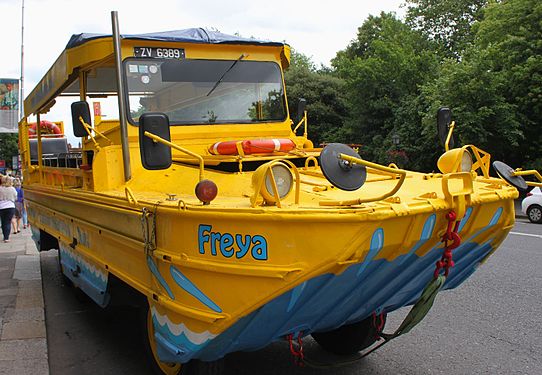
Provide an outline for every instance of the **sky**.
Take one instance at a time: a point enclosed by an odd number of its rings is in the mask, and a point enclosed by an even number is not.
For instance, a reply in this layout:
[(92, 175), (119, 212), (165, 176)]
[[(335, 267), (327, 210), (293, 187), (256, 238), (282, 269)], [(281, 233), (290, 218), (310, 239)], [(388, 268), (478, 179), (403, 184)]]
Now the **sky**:
[[(228, 1), (212, 0), (203, 1), (171, 0), (93, 0), (84, 2), (79, 0), (24, 0), (24, 92), (26, 97), (64, 49), (71, 35), (84, 32), (111, 33), (111, 10), (118, 11), (120, 33), (132, 34), (200, 27), (215, 29), (227, 34), (237, 33), (242, 36), (275, 41), (285, 41), (297, 51), (311, 57), (317, 66), (321, 64), (329, 66), (337, 51), (344, 49), (356, 35), (357, 29), (370, 14), (377, 15), (382, 11), (393, 11), (401, 18), (406, 11), (401, 5), (405, 0), (337, 0), (333, 1), (297, 0), (232, 0)], [(22, 0), (0, 0), (0, 78), (19, 78), (21, 74), (21, 20)]]

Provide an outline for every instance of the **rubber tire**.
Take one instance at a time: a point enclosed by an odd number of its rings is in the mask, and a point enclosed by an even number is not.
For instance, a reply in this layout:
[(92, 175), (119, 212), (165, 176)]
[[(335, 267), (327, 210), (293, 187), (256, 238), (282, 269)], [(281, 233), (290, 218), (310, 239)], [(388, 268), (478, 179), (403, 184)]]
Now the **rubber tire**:
[(224, 372), (224, 359), (220, 359), (215, 361), (209, 362), (205, 362), (197, 360), (193, 360), (183, 366), (181, 373), (183, 375), (222, 375)]
[(538, 224), (542, 223), (542, 207), (538, 205), (535, 204), (528, 207), (527, 212), (528, 219), (533, 223), (537, 223)]
[[(224, 359), (220, 359), (212, 362), (207, 362), (196, 360), (191, 360), (189, 363), (181, 365), (179, 371), (175, 373), (174, 370), (167, 375), (174, 373), (177, 375), (222, 375), (224, 371)], [(152, 345), (149, 338), (149, 332), (148, 315), (150, 315), (148, 302), (145, 307), (141, 309), (140, 318), (143, 328), (142, 336), (144, 348), (152, 373), (158, 375), (162, 375), (166, 374), (160, 367), (153, 353), (151, 346)]]
[[(373, 324), (373, 317), (371, 316), (359, 322), (342, 326), (334, 330), (325, 332), (318, 332), (312, 333), (312, 336), (315, 340), (324, 350), (337, 355), (352, 355), (370, 346), (377, 341), (376, 335), (377, 331)], [(383, 317), (385, 325), (386, 319), (386, 313)]]

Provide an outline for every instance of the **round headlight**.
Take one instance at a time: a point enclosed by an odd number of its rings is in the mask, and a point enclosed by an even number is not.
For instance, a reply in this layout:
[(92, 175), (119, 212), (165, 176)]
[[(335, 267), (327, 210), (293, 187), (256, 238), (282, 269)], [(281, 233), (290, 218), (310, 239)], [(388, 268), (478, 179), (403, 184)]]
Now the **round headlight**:
[(462, 155), (461, 166), (461, 171), (464, 172), (470, 172), (472, 168), (473, 163), (471, 154), (466, 150), (465, 149)]
[[(290, 192), (293, 184), (293, 177), (292, 173), (288, 167), (282, 164), (276, 164), (271, 167), (272, 173), (275, 181), (280, 199), (282, 199), (287, 196)], [(271, 174), (267, 173), (265, 177), (265, 182), (262, 190), (262, 194), (266, 200), (272, 202), (276, 201), (274, 194), (272, 179)]]
[(473, 162), (471, 154), (464, 148), (458, 148), (452, 149), (442, 154), (437, 163), (437, 165), (440, 171), (445, 174), (449, 173), (464, 172), (470, 172), (473, 166)]

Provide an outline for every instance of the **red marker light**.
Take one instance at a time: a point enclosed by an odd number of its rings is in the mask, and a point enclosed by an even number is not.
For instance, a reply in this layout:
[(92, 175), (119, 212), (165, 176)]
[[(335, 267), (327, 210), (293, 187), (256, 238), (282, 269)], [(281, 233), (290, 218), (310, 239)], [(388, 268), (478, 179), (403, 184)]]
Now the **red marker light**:
[(198, 183), (195, 188), (195, 193), (198, 199), (206, 205), (216, 198), (218, 191), (218, 187), (213, 181), (205, 179), (199, 182)]

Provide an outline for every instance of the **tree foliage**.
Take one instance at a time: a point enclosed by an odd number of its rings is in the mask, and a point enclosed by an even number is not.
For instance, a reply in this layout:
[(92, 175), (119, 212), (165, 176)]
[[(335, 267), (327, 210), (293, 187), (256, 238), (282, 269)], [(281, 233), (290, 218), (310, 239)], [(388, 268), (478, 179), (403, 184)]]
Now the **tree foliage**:
[(482, 8), (487, 5), (488, 0), (407, 0), (408, 5), (406, 19), (407, 23), (417, 30), (421, 30), (428, 38), (434, 41), (438, 44), (440, 52), (446, 57), (453, 58), (459, 58), (464, 50), (473, 42), (475, 33), (472, 29), (474, 23), (481, 20), (483, 15)]
[(12, 157), (18, 155), (18, 135), (14, 133), (0, 133), (0, 160), (5, 160), (7, 166), (11, 166), (12, 161)]
[[(371, 15), (359, 29), (357, 37), (344, 51), (340, 51), (332, 62), (339, 76), (345, 80), (352, 111), (343, 135), (350, 137), (350, 142), (363, 144), (362, 151), (364, 156), (383, 163), (390, 162), (398, 162), (404, 165), (420, 167), (415, 155), (419, 151), (417, 145), (417, 126), (421, 121), (417, 104), (421, 85), (434, 76), (438, 61), (435, 54), (434, 46), (420, 32), (413, 30), (391, 13), (382, 13), (377, 17)], [(399, 136), (401, 149), (404, 153), (399, 160), (394, 159), (398, 154), (393, 152), (393, 135)]]
[[(424, 86), (424, 100), (434, 111), (438, 103), (445, 104), (453, 108), (458, 125), (458, 132), (462, 143), (473, 143), (491, 152), (495, 159), (502, 160), (511, 165), (529, 168), (542, 168), (542, 158), (540, 151), (542, 140), (542, 134), (539, 129), (542, 119), (542, 4), (536, 0), (511, 0), (489, 5), (485, 10), (485, 18), (474, 26), (475, 34), (474, 44), (466, 50), (464, 57), (461, 61), (447, 61), (443, 63), (438, 79)], [(425, 115), (425, 123), (429, 122), (430, 112)]]
[[(299, 99), (303, 98), (307, 100), (307, 107), (309, 126), (308, 135), (315, 145), (325, 142), (331, 142), (338, 138), (348, 112), (348, 106), (344, 81), (325, 70), (318, 70), (310, 58), (300, 53), (293, 51), (291, 57), (291, 65), (285, 73), (285, 80), (288, 91), (288, 105), (290, 112), (295, 121)], [(297, 131), (298, 135), (302, 133), (302, 129)]]

